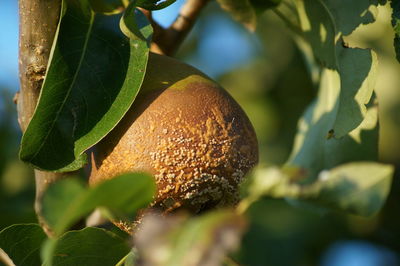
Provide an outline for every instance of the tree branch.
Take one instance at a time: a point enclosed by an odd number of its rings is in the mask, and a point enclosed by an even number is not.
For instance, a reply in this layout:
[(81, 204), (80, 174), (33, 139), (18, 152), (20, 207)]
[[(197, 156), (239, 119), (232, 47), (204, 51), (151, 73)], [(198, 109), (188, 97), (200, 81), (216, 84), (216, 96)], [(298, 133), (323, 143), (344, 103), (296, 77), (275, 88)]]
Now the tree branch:
[(4, 251), (4, 250), (0, 248), (0, 262), (4, 264), (6, 266), (16, 266), (12, 260), (10, 258)]
[[(19, 0), (19, 15), (20, 19), (19, 32), (19, 56), (20, 92), (16, 94), (15, 102), (17, 103), (18, 115), (18, 121), (23, 132), (25, 131), (34, 112), (37, 102), (45, 74), (52, 44), (57, 27), (61, 5), (61, 0)], [(65, 174), (46, 172), (35, 170), (36, 191), (35, 208), (39, 220), (45, 232), (50, 234), (49, 228), (45, 225), (40, 213), (41, 212), (40, 199), (47, 186), (51, 183), (65, 176)]]
[(151, 12), (144, 12), (150, 20), (152, 24), (154, 29), (153, 42), (151, 50), (156, 53), (173, 56), (177, 50), (184, 40), (192, 28), (196, 21), (201, 11), (207, 4), (210, 0), (187, 0), (181, 9), (178, 16), (174, 22), (169, 27), (165, 29), (161, 27), (158, 23), (154, 21), (151, 15)]

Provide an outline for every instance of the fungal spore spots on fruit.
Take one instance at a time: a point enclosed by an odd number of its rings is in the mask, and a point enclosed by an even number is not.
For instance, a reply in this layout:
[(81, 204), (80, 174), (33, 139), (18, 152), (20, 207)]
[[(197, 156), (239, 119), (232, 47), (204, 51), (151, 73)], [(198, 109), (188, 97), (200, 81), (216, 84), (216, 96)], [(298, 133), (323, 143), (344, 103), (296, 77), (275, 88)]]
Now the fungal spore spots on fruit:
[[(91, 183), (96, 183), (122, 173), (132, 171), (147, 171), (155, 176), (157, 187), (157, 194), (151, 206), (167, 213), (181, 208), (196, 214), (211, 208), (235, 205), (239, 199), (238, 187), (245, 175), (258, 162), (258, 153), (257, 140), (252, 125), (243, 111), (233, 98), (218, 85), (196, 69), (165, 56), (151, 55), (147, 72), (141, 90), (133, 106), (114, 130), (98, 144), (92, 162)], [(174, 74), (167, 75), (167, 71), (179, 70), (178, 78), (169, 80), (170, 87), (165, 87), (166, 77), (172, 78)], [(157, 69), (163, 70), (159, 76), (148, 76)]]

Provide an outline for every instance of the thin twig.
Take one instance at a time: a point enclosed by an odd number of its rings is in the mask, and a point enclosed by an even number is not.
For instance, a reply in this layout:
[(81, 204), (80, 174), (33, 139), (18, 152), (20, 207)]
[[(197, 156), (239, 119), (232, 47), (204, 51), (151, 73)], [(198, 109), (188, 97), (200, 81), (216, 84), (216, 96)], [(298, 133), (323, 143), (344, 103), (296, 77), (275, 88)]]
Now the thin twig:
[(4, 250), (0, 248), (0, 262), (7, 266), (17, 266), (14, 263), (8, 255), (9, 254), (6, 254)]
[(210, 0), (187, 0), (180, 10), (179, 14), (176, 19), (169, 27), (165, 29), (160, 26), (152, 17), (150, 12), (145, 13), (150, 20), (152, 24), (154, 29), (153, 42), (151, 50), (157, 53), (171, 56), (175, 54), (177, 50), (184, 40), (192, 28), (196, 21), (201, 11), (207, 4)]

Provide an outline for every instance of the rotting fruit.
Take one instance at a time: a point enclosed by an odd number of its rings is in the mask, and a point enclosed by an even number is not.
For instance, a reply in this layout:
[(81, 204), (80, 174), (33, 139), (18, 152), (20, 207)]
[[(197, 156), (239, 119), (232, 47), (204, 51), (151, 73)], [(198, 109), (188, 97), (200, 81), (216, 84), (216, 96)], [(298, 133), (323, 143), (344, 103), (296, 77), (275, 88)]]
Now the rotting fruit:
[(167, 213), (181, 208), (196, 214), (210, 208), (235, 205), (239, 198), (238, 187), (244, 176), (258, 161), (258, 149), (256, 136), (253, 127), (243, 110), (227, 92), (205, 75), (193, 67), (166, 56), (150, 54), (146, 75), (140, 92), (134, 104), (114, 130), (96, 146), (91, 156), (92, 161), (90, 179), (90, 183), (94, 184), (122, 173), (134, 171), (147, 171), (156, 177), (157, 191), (152, 207)]

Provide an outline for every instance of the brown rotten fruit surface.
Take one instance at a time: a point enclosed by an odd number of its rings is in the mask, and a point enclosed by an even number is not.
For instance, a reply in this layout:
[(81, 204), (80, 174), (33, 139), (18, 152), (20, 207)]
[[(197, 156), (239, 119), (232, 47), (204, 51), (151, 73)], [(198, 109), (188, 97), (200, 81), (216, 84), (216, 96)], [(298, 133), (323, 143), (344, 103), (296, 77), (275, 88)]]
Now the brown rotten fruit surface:
[(195, 213), (214, 207), (231, 206), (238, 202), (238, 187), (244, 176), (258, 162), (258, 150), (255, 132), (247, 116), (231, 96), (212, 80), (196, 69), (169, 57), (151, 54), (141, 91), (133, 106), (114, 130), (97, 145), (92, 155), (92, 168), (89, 182), (93, 184), (125, 172), (134, 171), (145, 171), (155, 175), (157, 186), (157, 194), (152, 206), (168, 212), (182, 208)]

